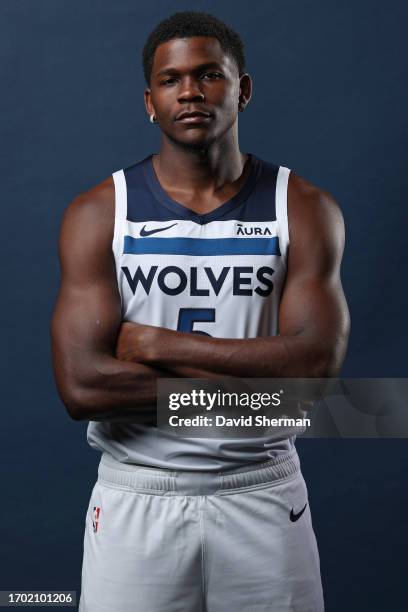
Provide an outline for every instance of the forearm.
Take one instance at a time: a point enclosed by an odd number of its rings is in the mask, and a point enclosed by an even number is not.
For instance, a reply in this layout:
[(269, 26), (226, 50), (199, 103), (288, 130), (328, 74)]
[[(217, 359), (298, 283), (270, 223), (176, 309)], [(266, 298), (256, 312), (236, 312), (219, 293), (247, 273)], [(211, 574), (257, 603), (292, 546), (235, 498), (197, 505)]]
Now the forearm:
[(166, 376), (170, 378), (174, 376), (182, 378), (199, 379), (219, 379), (224, 378), (228, 375), (207, 370), (202, 368), (185, 365), (178, 365), (176, 366), (167, 368), (163, 366), (163, 376)]
[(72, 418), (76, 420), (93, 420), (120, 421), (131, 420), (135, 422), (154, 422), (156, 417), (156, 387), (157, 379), (163, 376), (173, 376), (175, 374), (165, 373), (157, 367), (142, 364), (122, 362), (108, 355), (96, 355), (80, 360), (75, 360), (75, 365), (69, 367), (67, 363), (62, 371), (56, 371), (60, 395)]
[(211, 373), (198, 368), (187, 366), (179, 366), (177, 373), (157, 367), (139, 363), (134, 363), (120, 360), (105, 354), (87, 359), (87, 365), (80, 361), (76, 361), (77, 365), (73, 370), (71, 376), (67, 375), (58, 377), (64, 381), (59, 387), (61, 397), (71, 416), (76, 420), (87, 420), (117, 422), (127, 421), (152, 424), (156, 421), (157, 383), (158, 378), (184, 377), (189, 378), (212, 378)]
[(156, 343), (149, 353), (146, 363), (163, 368), (178, 376), (186, 366), (201, 368), (209, 373), (208, 379), (214, 376), (223, 376), (273, 378), (323, 377), (332, 375), (336, 367), (336, 357), (331, 349), (332, 343), (317, 342), (306, 336), (299, 334), (295, 336), (281, 336), (247, 339), (231, 339), (211, 338), (195, 334), (185, 334), (172, 331), (167, 340)]

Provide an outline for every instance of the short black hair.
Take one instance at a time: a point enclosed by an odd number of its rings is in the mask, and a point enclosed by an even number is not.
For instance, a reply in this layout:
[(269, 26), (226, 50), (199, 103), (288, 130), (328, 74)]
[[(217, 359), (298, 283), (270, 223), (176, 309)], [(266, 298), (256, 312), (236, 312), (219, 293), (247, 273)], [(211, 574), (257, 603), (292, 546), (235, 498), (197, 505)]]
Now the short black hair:
[(144, 75), (147, 85), (150, 86), (151, 73), (154, 59), (155, 52), (158, 46), (174, 38), (186, 38), (198, 36), (203, 37), (212, 37), (217, 39), (225, 53), (235, 60), (240, 76), (245, 73), (245, 61), (244, 44), (241, 38), (236, 32), (214, 16), (204, 12), (192, 11), (185, 11), (173, 14), (158, 24), (150, 34), (143, 49), (143, 67)]

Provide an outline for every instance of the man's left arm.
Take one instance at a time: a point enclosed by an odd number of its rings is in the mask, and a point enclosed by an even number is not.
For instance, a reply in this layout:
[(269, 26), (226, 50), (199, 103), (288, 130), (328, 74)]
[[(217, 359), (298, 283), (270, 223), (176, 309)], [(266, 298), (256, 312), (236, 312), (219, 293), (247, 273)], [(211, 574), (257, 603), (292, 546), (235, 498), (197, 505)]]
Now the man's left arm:
[(290, 246), (288, 250), (287, 275), (279, 310), (279, 336), (244, 339), (222, 339), (191, 333), (180, 332), (158, 327), (128, 323), (122, 325), (117, 347), (117, 358), (158, 366), (176, 375), (194, 377), (196, 371), (207, 378), (223, 376), (270, 378), (329, 377), (338, 375), (345, 354), (350, 326), (349, 314), (340, 279), (340, 268), (344, 245), (344, 224), (340, 209), (332, 197), (291, 172), (288, 188), (288, 210)]

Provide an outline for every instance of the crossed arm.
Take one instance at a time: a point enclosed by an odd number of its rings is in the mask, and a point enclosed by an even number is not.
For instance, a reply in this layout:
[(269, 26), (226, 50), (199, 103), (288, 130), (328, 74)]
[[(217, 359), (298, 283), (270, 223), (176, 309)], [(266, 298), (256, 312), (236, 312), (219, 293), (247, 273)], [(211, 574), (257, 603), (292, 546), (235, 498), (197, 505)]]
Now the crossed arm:
[[(59, 393), (71, 417), (76, 420), (137, 421), (143, 423), (154, 423), (156, 416), (156, 379), (163, 376), (172, 377), (171, 373), (145, 364), (120, 361), (115, 354), (115, 347), (121, 324), (121, 307), (111, 246), (114, 226), (114, 186), (110, 177), (94, 189), (75, 199), (67, 209), (63, 218), (59, 246), (61, 269), (61, 284), (51, 323), (51, 332), (54, 373)], [(202, 371), (189, 368), (183, 376), (203, 376)]]
[(122, 323), (119, 297), (111, 249), (114, 209), (113, 187), (110, 179), (72, 203), (65, 214), (61, 232), (60, 247), (62, 282), (52, 322), (54, 369), (60, 394), (71, 416), (76, 419), (101, 420), (129, 420), (152, 423), (155, 414), (156, 379), (163, 376), (200, 377), (210, 378), (222, 376), (259, 377), (321, 377), (337, 375), (344, 357), (349, 330), (349, 315), (340, 280), (340, 266), (344, 243), (344, 227), (341, 212), (332, 198), (293, 174), (289, 182), (290, 245), (287, 276), (279, 311), (279, 336), (248, 339), (220, 339), (134, 323)]

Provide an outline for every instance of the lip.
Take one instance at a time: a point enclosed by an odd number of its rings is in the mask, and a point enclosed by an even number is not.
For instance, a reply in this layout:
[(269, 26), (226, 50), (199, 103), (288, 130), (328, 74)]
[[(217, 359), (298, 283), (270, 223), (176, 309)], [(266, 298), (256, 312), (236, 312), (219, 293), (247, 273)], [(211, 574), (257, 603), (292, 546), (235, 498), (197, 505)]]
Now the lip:
[(211, 116), (209, 115), (191, 115), (187, 116), (187, 115), (179, 119), (177, 119), (177, 123), (178, 122), (186, 124), (196, 124), (205, 123), (211, 120)]
[(179, 114), (176, 119), (177, 121), (188, 122), (186, 123), (194, 122), (197, 120), (209, 119), (211, 117), (210, 113), (206, 111), (202, 111), (197, 109), (197, 110), (188, 111), (184, 111)]

